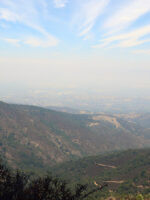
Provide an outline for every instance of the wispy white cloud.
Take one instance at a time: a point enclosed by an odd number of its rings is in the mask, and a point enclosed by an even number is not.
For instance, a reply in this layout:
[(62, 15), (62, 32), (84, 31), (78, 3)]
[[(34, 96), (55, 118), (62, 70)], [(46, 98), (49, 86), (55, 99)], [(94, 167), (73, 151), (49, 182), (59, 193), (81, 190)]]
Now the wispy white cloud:
[(115, 48), (116, 46), (118, 47), (122, 47), (124, 48), (131, 47), (146, 43), (146, 42), (150, 42), (150, 37), (147, 39), (141, 39), (145, 36), (150, 36), (150, 25), (149, 25), (142, 27), (135, 30), (131, 31), (127, 33), (122, 34), (109, 37), (106, 38), (100, 41), (100, 44), (93, 46), (94, 48), (98, 48), (105, 47), (113, 43), (113, 42), (117, 42), (117, 46), (115, 43)]
[(140, 50), (135, 50), (131, 52), (134, 54), (141, 54), (150, 55), (150, 49), (142, 49)]
[(93, 27), (94, 26), (97, 19), (104, 11), (104, 10), (110, 1), (111, 0), (84, 0), (79, 3), (80, 4), (78, 8), (78, 13), (76, 17), (76, 21), (81, 25), (79, 25), (79, 29), (80, 33), (79, 36), (84, 36), (90, 32), (90, 31)]
[(55, 46), (58, 44), (58, 40), (56, 40), (56, 39), (52, 37), (42, 38), (31, 36), (29, 37), (20, 39), (12, 38), (5, 38), (1, 37), (0, 40), (2, 40), (8, 43), (17, 47), (19, 47), (23, 44), (28, 45), (32, 47), (43, 47), (43, 48)]
[(83, 36), (87, 35), (92, 28), (94, 24), (95, 23), (92, 23), (90, 24), (84, 29), (80, 32), (79, 36)]
[(33, 47), (42, 47), (46, 48), (44, 47), (49, 47), (56, 46), (58, 44), (58, 40), (54, 39), (56, 38), (50, 37), (49, 37), (45, 39), (43, 39), (35, 37), (31, 36), (33, 37), (26, 38), (23, 42), (25, 44), (29, 45)]
[(136, 39), (138, 40), (132, 38), (121, 42), (120, 43), (119, 45), (118, 43), (118, 47), (122, 47), (125, 48), (137, 46), (142, 44), (150, 42), (150, 39), (140, 40)]
[(15, 13), (11, 11), (8, 9), (4, 8), (0, 8), (0, 19), (6, 20), (7, 21), (14, 22), (18, 20), (19, 20), (19, 16)]
[[(46, 44), (46, 41), (48, 45), (40, 45), (43, 46), (54, 46), (58, 44), (58, 39), (50, 34), (48, 31), (43, 28), (40, 22), (41, 17), (41, 13), (40, 12), (37, 8), (37, 1), (33, 0), (28, 1), (24, 1), (22, 0), (19, 2), (16, 0), (13, 1), (13, 2), (9, 0), (1, 0), (1, 2), (3, 6), (4, 7), (0, 8), (0, 20), (6, 21), (9, 22), (13, 22), (22, 24), (35, 30), (40, 33), (43, 38), (42, 41), (45, 41)], [(43, 1), (42, 6), (45, 10), (46, 4), (46, 3), (47, 2)], [(28, 42), (25, 44), (29, 43), (33, 43), (31, 42)], [(39, 0), (40, 5), (41, 3), (41, 1)], [(42, 42), (38, 42), (41, 44), (42, 44)], [(50, 43), (51, 41), (51, 45)]]
[(68, 2), (68, 0), (54, 0), (54, 4), (56, 8), (61, 8), (65, 7)]
[(132, 24), (135, 21), (140, 17), (145, 14), (149, 12), (150, 12), (150, 0), (128, 0), (130, 1), (125, 1), (126, 3), (118, 8), (120, 9), (114, 11), (114, 15), (113, 13), (105, 22), (104, 27), (107, 28), (111, 29), (111, 32), (120, 30), (125, 28)]
[[(69, 29), (69, 18), (73, 19), (72, 24), (77, 30), (79, 36), (86, 40), (91, 39), (92, 37), (93, 42), (97, 37), (97, 32), (104, 34), (99, 36), (102, 38), (98, 45), (92, 46), (95, 48), (108, 46), (125, 48), (140, 45), (149, 42), (149, 38), (143, 39), (142, 37), (150, 34), (150, 25), (145, 26), (136, 30), (132, 26), (132, 31), (128, 32), (126, 28), (139, 18), (150, 11), (150, 0), (123, 0), (119, 3), (117, 9), (115, 5), (113, 13), (111, 7), (113, 0), (80, 0), (72, 1), (72, 7), (71, 3), (68, 9), (72, 10), (66, 10), (65, 16), (62, 12), (56, 12), (56, 8), (61, 8), (65, 7), (70, 0), (13, 0), (0, 0), (0, 24), (6, 25), (10, 25), (10, 29), (21, 24), (25, 25), (28, 29), (27, 30), (30, 37), (26, 36), (22, 33), (20, 35), (21, 44), (26, 44), (32, 46), (38, 46), (47, 47), (54, 46), (58, 45), (59, 41), (56, 37), (51, 34), (50, 28), (54, 26), (54, 22), (59, 23), (55, 25), (62, 23), (65, 17), (65, 29), (67, 26), (67, 22)], [(44, 18), (44, 14), (50, 16), (51, 9), (55, 19), (51, 25), (50, 18)], [(98, 29), (97, 27), (99, 19), (104, 22), (104, 26)], [(6, 41), (15, 45), (15, 40), (12, 39), (12, 41)], [(33, 37), (33, 30), (37, 32), (36, 37)], [(60, 15), (56, 16), (55, 17), (55, 13), (61, 13)], [(64, 18), (59, 21), (59, 19), (62, 15)], [(16, 33), (16, 37), (18, 38), (20, 34)], [(111, 11), (108, 15), (107, 8)], [(11, 38), (11, 35), (6, 37)], [(47, 25), (44, 27), (45, 23)], [(118, 1), (114, 1), (115, 3)], [(13, 23), (13, 27), (11, 26)]]
[(10, 44), (14, 45), (18, 47), (20, 46), (20, 40), (19, 39), (9, 38), (0, 38), (1, 39), (4, 41), (5, 41)]

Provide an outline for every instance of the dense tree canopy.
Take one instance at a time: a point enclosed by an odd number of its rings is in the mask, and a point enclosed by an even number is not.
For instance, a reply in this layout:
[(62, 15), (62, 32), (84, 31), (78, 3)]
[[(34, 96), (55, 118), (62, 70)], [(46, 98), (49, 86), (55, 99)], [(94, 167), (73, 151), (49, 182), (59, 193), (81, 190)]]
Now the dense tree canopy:
[(87, 193), (87, 185), (78, 185), (72, 190), (69, 188), (67, 183), (66, 182), (54, 177), (48, 175), (43, 177), (40, 177), (32, 178), (25, 174), (19, 171), (13, 172), (6, 167), (2, 164), (0, 164), (0, 199), (5, 200), (80, 200), (84, 199), (94, 192), (98, 191), (96, 190), (100, 190), (103, 188), (97, 188), (89, 192), (89, 190)]

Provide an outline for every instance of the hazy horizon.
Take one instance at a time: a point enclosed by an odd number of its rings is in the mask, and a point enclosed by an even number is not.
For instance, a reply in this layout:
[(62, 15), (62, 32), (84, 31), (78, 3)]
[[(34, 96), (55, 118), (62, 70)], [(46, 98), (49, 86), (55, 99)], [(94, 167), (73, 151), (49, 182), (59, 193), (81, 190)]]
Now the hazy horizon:
[(124, 0), (120, 1), (116, 0), (85, 0), (81, 1), (77, 0), (29, 0), (16, 0), (12, 1), (8, 0), (0, 0), (0, 73), (0, 88), (1, 96), (5, 94), (10, 95), (14, 90), (18, 97), (25, 93), (29, 94), (29, 90), (40, 90), (55, 89), (64, 91), (68, 89), (86, 91), (90, 93), (97, 90), (101, 95), (112, 96), (149, 96), (150, 88), (150, 24), (149, 20), (150, 14), (150, 0)]

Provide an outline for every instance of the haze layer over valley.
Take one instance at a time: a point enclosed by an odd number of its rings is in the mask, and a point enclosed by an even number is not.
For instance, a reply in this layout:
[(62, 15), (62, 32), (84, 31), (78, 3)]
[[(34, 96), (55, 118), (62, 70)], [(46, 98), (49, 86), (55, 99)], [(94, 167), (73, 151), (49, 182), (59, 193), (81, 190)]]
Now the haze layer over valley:
[(82, 113), (86, 112), (91, 113), (101, 112), (116, 113), (134, 113), (150, 112), (150, 98), (148, 91), (133, 91), (129, 89), (128, 91), (125, 90), (116, 92), (114, 91), (107, 91), (103, 92), (97, 88), (98, 89), (92, 88), (84, 89), (78, 88), (58, 88), (38, 89), (24, 88), (23, 85), (20, 89), (15, 86), (11, 86), (9, 85), (5, 91), (0, 85), (1, 96), (0, 100), (5, 102), (22, 104), (33, 105), (49, 108), (57, 110), (75, 113)]

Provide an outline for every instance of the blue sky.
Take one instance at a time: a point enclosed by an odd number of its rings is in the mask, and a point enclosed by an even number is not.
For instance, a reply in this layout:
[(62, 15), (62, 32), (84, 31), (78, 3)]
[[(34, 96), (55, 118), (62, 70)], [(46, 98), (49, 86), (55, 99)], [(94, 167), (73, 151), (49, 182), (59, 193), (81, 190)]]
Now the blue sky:
[(102, 88), (127, 88), (129, 87), (146, 89), (150, 84), (150, 19), (150, 0), (57, 0), (0, 0), (0, 83), (15, 83), (35, 86), (38, 87), (62, 86), (66, 87), (69, 85), (87, 87), (91, 85)]

